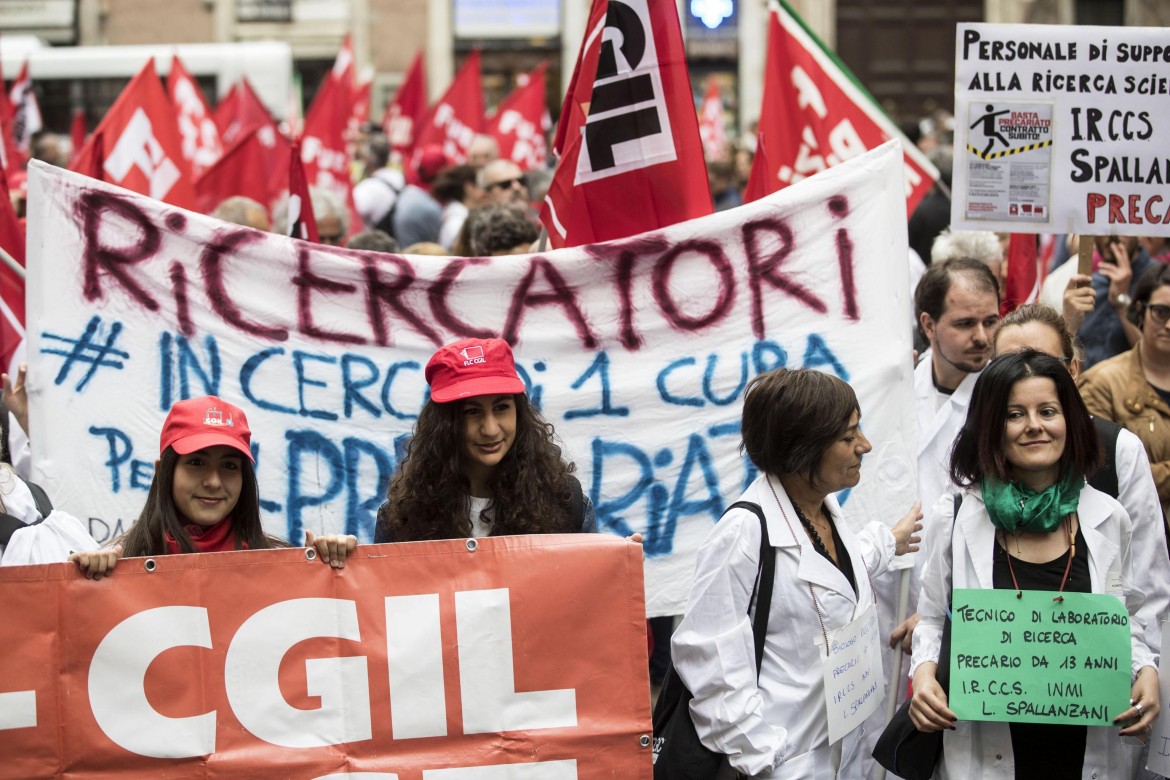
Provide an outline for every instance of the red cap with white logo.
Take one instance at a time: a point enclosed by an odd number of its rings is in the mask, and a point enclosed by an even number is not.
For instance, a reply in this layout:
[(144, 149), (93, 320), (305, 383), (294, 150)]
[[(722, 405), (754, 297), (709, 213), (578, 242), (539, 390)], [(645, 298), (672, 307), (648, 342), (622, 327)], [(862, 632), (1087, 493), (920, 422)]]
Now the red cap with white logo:
[(171, 447), (181, 456), (212, 446), (225, 445), (237, 450), (254, 462), (250, 447), (250, 429), (243, 410), (215, 396), (206, 396), (177, 402), (173, 405), (164, 423), (160, 438), (160, 453)]
[(429, 360), (425, 370), (425, 377), (430, 387), (431, 399), (439, 404), (477, 396), (522, 393), (527, 389), (517, 373), (511, 349), (505, 341), (498, 339), (466, 339), (442, 347)]

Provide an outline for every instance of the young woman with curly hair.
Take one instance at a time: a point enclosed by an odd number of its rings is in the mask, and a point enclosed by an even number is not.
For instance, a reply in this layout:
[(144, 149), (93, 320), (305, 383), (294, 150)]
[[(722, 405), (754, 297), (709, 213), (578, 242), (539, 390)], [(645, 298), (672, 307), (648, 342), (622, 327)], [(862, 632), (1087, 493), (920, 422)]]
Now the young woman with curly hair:
[(379, 510), (375, 542), (394, 542), (535, 533), (564, 533), (596, 530), (593, 508), (556, 442), (553, 428), (530, 403), (507, 342), (496, 339), (468, 339), (442, 347), (428, 362), (425, 374), (432, 396), (421, 412), (406, 455), (391, 481), (388, 499)]

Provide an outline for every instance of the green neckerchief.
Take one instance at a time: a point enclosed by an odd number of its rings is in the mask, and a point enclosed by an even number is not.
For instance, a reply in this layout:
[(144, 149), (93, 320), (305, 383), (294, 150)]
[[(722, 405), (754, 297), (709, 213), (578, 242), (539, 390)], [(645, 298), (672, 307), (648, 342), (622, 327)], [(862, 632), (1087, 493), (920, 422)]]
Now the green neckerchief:
[(993, 525), (1010, 533), (1029, 532), (1044, 533), (1053, 531), (1058, 527), (1062, 519), (1077, 509), (1083, 479), (1070, 475), (1039, 493), (1015, 482), (1005, 483), (987, 476), (981, 482), (983, 500)]

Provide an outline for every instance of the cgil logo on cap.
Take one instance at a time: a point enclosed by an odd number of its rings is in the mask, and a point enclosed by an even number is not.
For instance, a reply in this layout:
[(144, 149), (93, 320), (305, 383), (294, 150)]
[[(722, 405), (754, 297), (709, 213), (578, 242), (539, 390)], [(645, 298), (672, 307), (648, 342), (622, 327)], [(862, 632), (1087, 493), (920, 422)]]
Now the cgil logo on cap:
[(218, 426), (234, 427), (234, 422), (229, 412), (226, 421), (222, 411), (214, 407), (209, 407), (206, 410), (203, 422), (205, 425)]
[(463, 365), (468, 366), (486, 362), (482, 346), (469, 346), (462, 349), (460, 353), (465, 359)]

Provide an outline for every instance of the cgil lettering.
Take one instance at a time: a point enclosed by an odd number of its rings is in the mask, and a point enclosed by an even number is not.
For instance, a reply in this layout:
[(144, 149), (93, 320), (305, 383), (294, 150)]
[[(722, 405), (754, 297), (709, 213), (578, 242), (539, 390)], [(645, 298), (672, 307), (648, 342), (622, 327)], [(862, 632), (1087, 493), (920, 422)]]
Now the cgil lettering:
[[(368, 658), (359, 654), (304, 661), (305, 690), (321, 700), (316, 709), (294, 708), (286, 699), (279, 682), (281, 665), (297, 645), (317, 637), (362, 642), (356, 601), (330, 598), (297, 598), (265, 606), (242, 623), (227, 647), (221, 676), (235, 721), (259, 740), (286, 748), (314, 748), (369, 740), (373, 737)], [(152, 758), (177, 759), (210, 755), (216, 751), (216, 730), (222, 719), (216, 711), (178, 715), (160, 713), (146, 697), (145, 678), (153, 661), (169, 649), (179, 647), (212, 648), (209, 611), (197, 606), (169, 606), (144, 610), (122, 620), (107, 633), (95, 650), (89, 668), (89, 699), (96, 724), (109, 739), (127, 751)], [(516, 692), (508, 589), (454, 592), (455, 625), (461, 638), (456, 647), (463, 734), (476, 734), (571, 727), (578, 725), (575, 689)], [(392, 739), (439, 737), (448, 735), (445, 676), (417, 670), (442, 667), (443, 650), (440, 593), (385, 596), (387, 666), (393, 689), (389, 695)], [(203, 684), (197, 674), (189, 679), (192, 685)]]

